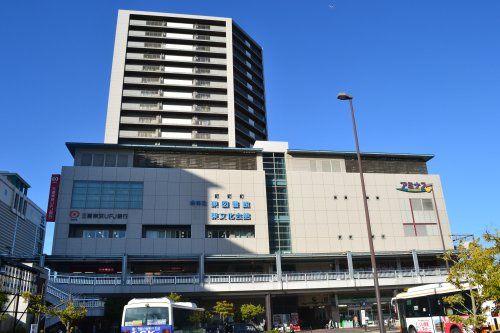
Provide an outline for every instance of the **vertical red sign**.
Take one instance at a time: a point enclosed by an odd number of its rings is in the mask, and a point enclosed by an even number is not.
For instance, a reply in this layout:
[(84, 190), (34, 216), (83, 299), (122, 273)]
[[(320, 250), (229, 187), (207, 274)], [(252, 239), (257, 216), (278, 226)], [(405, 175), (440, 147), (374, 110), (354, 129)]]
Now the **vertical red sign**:
[(46, 216), (46, 221), (49, 222), (55, 222), (57, 205), (58, 195), (61, 176), (60, 174), (52, 174), (51, 179), (50, 189), (48, 202), (48, 206)]

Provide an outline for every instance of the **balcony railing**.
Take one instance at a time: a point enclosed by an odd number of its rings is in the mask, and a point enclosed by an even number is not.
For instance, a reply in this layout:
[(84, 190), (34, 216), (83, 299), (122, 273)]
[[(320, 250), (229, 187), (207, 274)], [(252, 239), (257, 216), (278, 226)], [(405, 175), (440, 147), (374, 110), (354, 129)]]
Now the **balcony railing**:
[[(299, 272), (283, 273), (281, 277), (282, 282), (312, 281), (357, 280), (373, 280), (373, 273), (370, 271), (355, 271), (352, 277), (346, 272)], [(125, 278), (125, 284), (130, 285), (155, 285), (200, 284), (200, 275), (195, 275), (152, 276), (144, 275), (130, 275)], [(267, 283), (280, 282), (278, 274), (249, 274), (210, 274), (204, 276), (203, 281), (206, 284), (252, 283)], [(52, 273), (49, 278), (51, 282), (61, 284), (90, 285), (118, 285), (122, 284), (122, 279), (121, 275), (107, 276), (87, 276), (67, 274), (57, 274)], [(433, 269), (407, 270), (383, 270), (379, 271), (379, 279), (409, 278), (433, 276), (446, 276), (448, 271), (444, 268), (437, 268)]]
[(198, 119), (196, 118), (189, 119), (183, 118), (165, 118), (161, 119), (156, 117), (143, 117), (125, 116), (120, 117), (120, 123), (124, 124), (147, 125), (160, 125), (183, 126), (195, 126), (218, 127), (227, 127), (227, 121), (223, 120)]
[(225, 26), (220, 26), (204, 24), (191, 24), (181, 23), (181, 24), (174, 22), (163, 21), (151, 20), (130, 20), (130, 25), (135, 26), (163, 27), (168, 28), (191, 29), (209, 31), (217, 31), (221, 32), (225, 31)]
[(191, 112), (214, 113), (215, 114), (227, 114), (227, 107), (220, 107), (204, 105), (199, 105), (195, 104), (191, 105), (178, 105), (159, 102), (161, 103), (122, 103), (122, 110), (152, 111), (165, 111), (186, 112), (190, 113)]
[(167, 79), (163, 77), (124, 77), (124, 83), (136, 84), (153, 85), (185, 86), (206, 87), (215, 88), (227, 88), (226, 82), (206, 80), (194, 79)]
[(144, 72), (168, 73), (183, 74), (199, 74), (203, 75), (224, 76), (227, 74), (225, 70), (220, 70), (203, 68), (191, 67), (179, 67), (156, 65), (132, 65), (128, 64), (124, 67), (126, 71)]
[(192, 51), (200, 52), (221, 53), (226, 53), (226, 48), (222, 47), (209, 46), (203, 45), (190, 45), (170, 43), (148, 42), (143, 42), (129, 41), (127, 45), (130, 48), (143, 48), (154, 49), (169, 50)]
[[(222, 65), (226, 65), (226, 59), (222, 58), (209, 57), (203, 56), (190, 56), (170, 55), (161, 53), (142, 53), (128, 52), (126, 55), (126, 59), (141, 60), (167, 61), (174, 62), (201, 63), (206, 63)], [(155, 43), (144, 43), (150, 45), (145, 47), (156, 48), (163, 48), (161, 44)]]
[(134, 37), (144, 37), (157, 38), (174, 39), (193, 40), (202, 41), (219, 42), (224, 43), (226, 40), (226, 38), (221, 36), (203, 35), (183, 32), (181, 33), (162, 32), (156, 31), (151, 31), (129, 30), (129, 36)]
[(119, 133), (119, 137), (124, 138), (156, 138), (160, 137), (159, 133), (156, 131), (142, 131), (124, 130), (120, 130)]
[(183, 99), (198, 99), (220, 101), (227, 101), (227, 95), (223, 94), (206, 93), (196, 92), (196, 91), (191, 93), (187, 92), (164, 91), (162, 90), (131, 90), (127, 89), (123, 91), (123, 96), (132, 97), (143, 97), (160, 98)]

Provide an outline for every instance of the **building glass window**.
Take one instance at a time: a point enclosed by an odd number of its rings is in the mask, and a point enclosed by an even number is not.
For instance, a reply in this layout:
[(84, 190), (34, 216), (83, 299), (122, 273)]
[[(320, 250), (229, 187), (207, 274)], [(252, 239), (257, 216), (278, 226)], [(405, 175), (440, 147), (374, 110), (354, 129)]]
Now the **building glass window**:
[(82, 153), (79, 162), (79, 166), (110, 167), (128, 167), (128, 154), (105, 153), (107, 154), (101, 153)]
[(269, 231), (270, 249), (271, 253), (278, 252), (291, 252), (292, 248), (291, 243), (289, 210), (288, 205), (287, 184), (286, 173), (285, 158), (283, 153), (264, 153), (263, 158), (266, 183), (266, 193), (268, 208), (268, 217)]
[(112, 238), (125, 238), (125, 230), (113, 230), (112, 233)]
[(16, 193), (14, 201), (13, 208), (15, 210), (17, 210), (17, 208), (19, 201), (19, 194)]
[(157, 239), (160, 238), (191, 238), (191, 226), (187, 225), (180, 225), (170, 226), (143, 226), (143, 238)]
[(126, 225), (70, 225), (69, 233), (69, 237), (72, 238), (98, 239), (117, 238), (125, 238), (126, 230)]
[(92, 165), (97, 167), (101, 167), (104, 166), (104, 154), (94, 154), (93, 157), (93, 161)]
[(117, 167), (127, 167), (128, 165), (128, 155), (124, 154), (118, 154), (117, 157)]
[(404, 234), (406, 237), (410, 237), (415, 236), (415, 233), (414, 226), (410, 225), (405, 225), (403, 226), (404, 230)]
[(422, 236), (434, 236), (438, 235), (438, 229), (436, 221), (436, 214), (433, 203), (432, 199), (409, 198), (409, 204), (411, 212), (411, 219), (409, 222), (403, 223), (404, 227), (404, 232), (405, 236), (409, 237)]
[(206, 238), (255, 238), (255, 226), (237, 226), (229, 225), (227, 226), (206, 226), (205, 235)]
[(101, 181), (74, 181), (72, 195), (71, 208), (84, 209), (142, 209), (143, 199), (143, 182), (123, 182)]
[(92, 154), (90, 153), (83, 153), (81, 156), (81, 161), (80, 165), (83, 166), (91, 166), (92, 164)]
[(116, 165), (116, 154), (112, 153), (107, 153), (105, 156), (105, 167), (115, 167)]

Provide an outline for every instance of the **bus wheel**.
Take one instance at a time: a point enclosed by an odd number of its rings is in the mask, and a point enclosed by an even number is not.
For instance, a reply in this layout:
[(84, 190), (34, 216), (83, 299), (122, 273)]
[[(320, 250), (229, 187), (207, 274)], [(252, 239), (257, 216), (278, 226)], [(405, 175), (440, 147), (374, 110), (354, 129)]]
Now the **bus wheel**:
[(462, 333), (460, 329), (457, 327), (453, 327), (450, 331), (450, 333)]
[[(412, 326), (409, 328), (409, 333), (417, 333), (416, 329)], [(457, 333), (455, 332), (454, 332), (452, 333)]]

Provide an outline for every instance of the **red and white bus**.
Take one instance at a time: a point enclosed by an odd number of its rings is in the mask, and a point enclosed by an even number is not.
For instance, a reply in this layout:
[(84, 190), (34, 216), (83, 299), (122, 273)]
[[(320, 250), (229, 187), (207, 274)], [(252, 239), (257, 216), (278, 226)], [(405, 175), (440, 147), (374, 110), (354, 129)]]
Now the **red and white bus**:
[[(462, 333), (466, 332), (460, 323), (451, 322), (448, 315), (457, 314), (463, 314), (448, 306), (443, 301), (443, 297), (460, 293), (462, 293), (464, 298), (466, 307), (471, 308), (468, 286), (464, 286), (465, 291), (457, 289), (451, 283), (441, 283), (439, 284), (432, 284), (409, 288), (408, 291), (398, 294), (392, 301), (400, 320), (402, 333)], [(490, 313), (485, 313), (487, 317), (487, 321), (484, 325), (484, 332), (495, 332), (500, 330), (500, 318), (497, 313), (494, 317)]]

